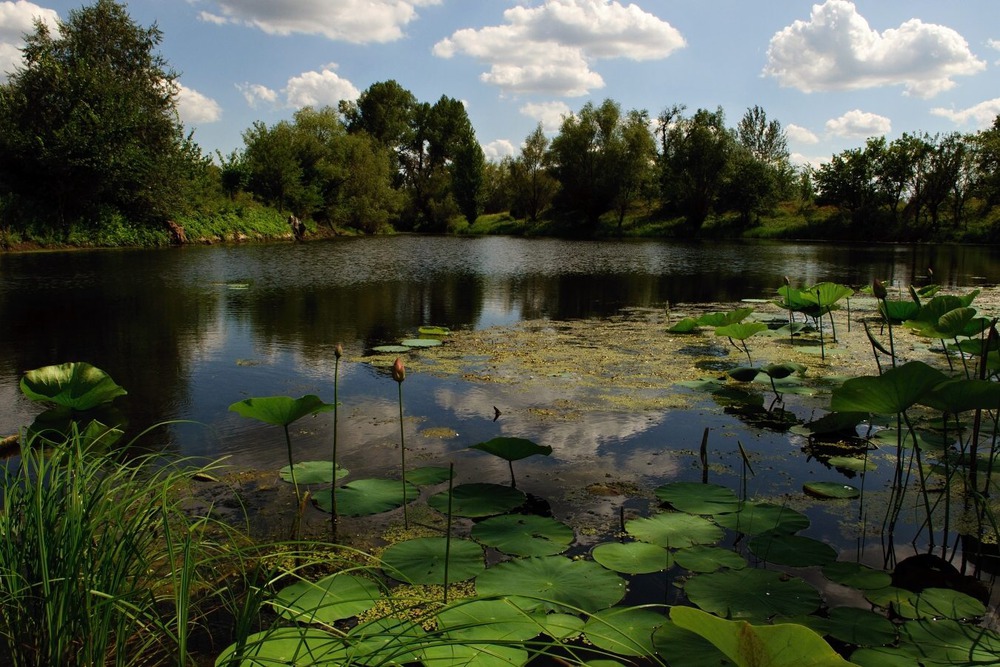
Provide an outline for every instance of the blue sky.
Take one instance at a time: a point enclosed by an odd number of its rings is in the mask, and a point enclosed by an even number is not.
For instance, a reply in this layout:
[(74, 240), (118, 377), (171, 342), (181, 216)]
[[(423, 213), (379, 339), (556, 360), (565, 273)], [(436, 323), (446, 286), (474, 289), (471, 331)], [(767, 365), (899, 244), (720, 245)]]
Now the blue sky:
[[(988, 126), (1000, 111), (1000, 5), (996, 0), (825, 0), (821, 2), (790, 0), (410, 0), (138, 0), (126, 4), (133, 19), (144, 26), (156, 23), (164, 33), (160, 52), (180, 75), (179, 107), (182, 118), (206, 153), (242, 148), (242, 134), (256, 119), (269, 124), (288, 118), (303, 105), (320, 106), (355, 97), (373, 83), (393, 78), (423, 101), (433, 102), (443, 94), (462, 100), (489, 158), (515, 153), (539, 121), (553, 135), (563, 115), (610, 97), (627, 109), (647, 109), (653, 117), (673, 104), (725, 110), (728, 125), (734, 126), (748, 107), (758, 105), (786, 128), (795, 161), (817, 163), (872, 136), (896, 137), (905, 132), (971, 132)], [(32, 16), (50, 22), (85, 4), (77, 0), (0, 1), (0, 78), (18, 64), (21, 36), (31, 29)]]

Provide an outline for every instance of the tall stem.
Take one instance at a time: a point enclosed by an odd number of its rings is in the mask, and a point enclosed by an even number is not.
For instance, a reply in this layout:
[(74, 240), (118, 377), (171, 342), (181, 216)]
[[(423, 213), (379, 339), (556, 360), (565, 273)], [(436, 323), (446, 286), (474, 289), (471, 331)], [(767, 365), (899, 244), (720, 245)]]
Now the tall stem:
[(401, 443), (401, 474), (402, 480), (403, 502), (404, 529), (408, 529), (408, 513), (406, 491), (407, 493), (406, 475), (405, 438), (404, 432), (403, 411), (402, 382), (398, 382), (398, 394), (400, 431)]
[(291, 479), (292, 481), (296, 498), (296, 503), (301, 505), (301, 499), (298, 486), (293, 462), (292, 449), (288, 425), (283, 425), (286, 442)]
[(333, 434), (332, 459), (332, 477), (330, 490), (331, 498), (332, 515), (331, 526), (332, 536), (335, 541), (337, 534), (337, 529), (339, 520), (336, 494), (336, 490), (338, 475), (337, 476), (338, 422), (338, 390), (339, 368), (339, 355), (335, 359), (334, 396), (334, 411)]

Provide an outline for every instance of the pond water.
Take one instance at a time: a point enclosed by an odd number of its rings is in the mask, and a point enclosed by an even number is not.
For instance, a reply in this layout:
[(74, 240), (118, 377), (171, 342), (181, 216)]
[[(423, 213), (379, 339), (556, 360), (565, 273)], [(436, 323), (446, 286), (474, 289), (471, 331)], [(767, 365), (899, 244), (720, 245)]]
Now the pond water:
[[(32, 420), (38, 409), (19, 394), (17, 383), (23, 370), (68, 361), (87, 361), (109, 372), (130, 394), (119, 401), (136, 431), (152, 424), (186, 419), (143, 437), (143, 445), (198, 457), (225, 458), (235, 469), (265, 469), (283, 466), (286, 454), (280, 432), (226, 411), (230, 404), (250, 396), (317, 394), (331, 401), (335, 343), (342, 342), (347, 354), (340, 368), (341, 450), (350, 469), (376, 471), (398, 465), (397, 388), (382, 366), (367, 362), (371, 347), (413, 337), (421, 324), (476, 330), (531, 320), (558, 322), (614, 316), (624, 309), (771, 297), (786, 275), (800, 285), (828, 280), (858, 286), (877, 278), (904, 286), (934, 271), (934, 281), (949, 287), (1000, 283), (1000, 249), (989, 247), (634, 241), (589, 242), (543, 239), (392, 236), (285, 244), (188, 247), (162, 250), (49, 252), (0, 255), (0, 435), (8, 435)], [(755, 428), (709, 405), (655, 412), (610, 408), (561, 419), (538, 418), (550, 408), (578, 398), (555, 393), (528, 396), (515, 385), (487, 385), (457, 377), (410, 373), (405, 384), (405, 407), (417, 464), (459, 460), (459, 479), (494, 475), (503, 483), (507, 468), (466, 454), (467, 446), (500, 435), (529, 438), (555, 448), (552, 458), (522, 465), (526, 489), (544, 495), (557, 485), (578, 488), (606, 479), (651, 485), (672, 479), (695, 478), (698, 443), (706, 425), (726, 432), (716, 457), (722, 481), (739, 482), (735, 438), (770, 457), (770, 474), (757, 491), (778, 494), (783, 483), (796, 490), (805, 478), (827, 472), (793, 446), (785, 432)], [(293, 435), (298, 459), (327, 457), (332, 421), (326, 415), (297, 423)], [(494, 405), (505, 413), (494, 422)], [(831, 517), (827, 532), (839, 530)]]

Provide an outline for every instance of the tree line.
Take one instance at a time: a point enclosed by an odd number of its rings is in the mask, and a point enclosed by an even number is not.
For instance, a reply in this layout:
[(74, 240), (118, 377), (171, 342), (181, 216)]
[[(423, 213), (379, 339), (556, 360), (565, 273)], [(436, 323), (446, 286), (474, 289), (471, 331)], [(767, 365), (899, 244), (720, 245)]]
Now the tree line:
[(626, 110), (613, 100), (586, 103), (549, 136), (539, 124), (524, 140), (518, 155), (487, 161), (462, 102), (444, 95), (434, 102), (421, 101), (394, 80), (374, 83), (356, 99), (331, 107), (299, 109), (291, 119), (270, 125), (257, 121), (243, 133), (243, 146), (228, 155), (205, 155), (177, 116), (177, 75), (157, 52), (162, 35), (157, 27), (138, 26), (115, 0), (98, 0), (70, 13), (54, 32), (40, 22), (26, 38), (22, 63), (0, 87), (0, 231), (43, 232), (51, 238), (118, 225), (162, 230), (167, 220), (216, 215), (258, 207), (307, 219), (318, 225), (370, 233), (392, 230), (447, 232), (474, 223), (483, 214), (505, 214), (530, 226), (547, 223), (550, 230), (581, 235), (624, 234), (636, 219), (668, 221), (660, 230), (683, 238), (705, 233), (706, 227), (737, 235), (788, 212), (802, 220), (801, 231), (815, 218), (824, 224), (812, 233), (847, 238), (910, 240), (956, 237), (976, 226), (983, 240), (994, 240), (1000, 191), (1000, 117), (991, 128), (972, 134), (905, 134), (892, 142), (880, 137), (838, 154), (816, 168), (791, 165), (785, 129), (759, 106), (750, 107), (732, 128), (721, 111), (670, 106), (652, 118), (647, 110)]

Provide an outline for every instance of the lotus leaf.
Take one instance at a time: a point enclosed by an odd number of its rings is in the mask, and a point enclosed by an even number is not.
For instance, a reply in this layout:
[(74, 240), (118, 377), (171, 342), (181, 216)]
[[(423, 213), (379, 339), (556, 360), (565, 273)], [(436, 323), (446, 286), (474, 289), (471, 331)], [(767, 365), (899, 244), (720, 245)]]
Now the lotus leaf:
[(585, 621), (578, 616), (569, 614), (557, 613), (549, 613), (542, 617), (542, 623), (544, 627), (544, 633), (550, 637), (559, 641), (567, 641), (577, 637), (581, 634)]
[(601, 649), (625, 656), (638, 656), (654, 654), (653, 634), (657, 628), (668, 620), (663, 614), (648, 608), (620, 607), (600, 611), (592, 615), (585, 624), (583, 631), (588, 641)]
[(450, 468), (441, 466), (427, 466), (412, 469), (407, 471), (407, 482), (411, 483), (418, 486), (430, 486), (444, 482), (451, 478), (452, 474)]
[(863, 667), (882, 667), (886, 665), (953, 665), (957, 666), (980, 665), (996, 665), (1000, 654), (1000, 635), (993, 631), (974, 625), (964, 624), (950, 620), (929, 621), (925, 620), (914, 620), (903, 623), (899, 628), (899, 647), (862, 648), (851, 654), (851, 661)]
[(731, 311), (706, 313), (700, 316), (697, 320), (697, 324), (702, 326), (721, 327), (739, 323), (753, 312), (753, 308), (739, 308)]
[(323, 624), (329, 626), (339, 620), (353, 617), (371, 608), (380, 597), (380, 588), (375, 582), (358, 576), (342, 573), (337, 573), (314, 582), (303, 580), (292, 584), (278, 591), (270, 603), (283, 617), (306, 624)]
[(575, 536), (573, 529), (565, 524), (552, 518), (533, 515), (509, 514), (487, 519), (474, 525), (471, 532), (472, 538), (483, 544), (493, 547), (504, 553), (517, 556), (541, 556), (554, 555), (565, 551), (573, 541)]
[(911, 591), (893, 586), (889, 586), (877, 589), (869, 589), (864, 591), (864, 598), (876, 606), (885, 609), (891, 609), (900, 616), (911, 618), (916, 617), (916, 603), (918, 595)]
[(925, 619), (931, 620), (943, 618), (955, 620), (972, 619), (984, 616), (987, 608), (978, 600), (966, 594), (956, 590), (939, 588), (927, 588), (920, 592), (915, 601), (913, 615), (903, 614), (906, 618)]
[(110, 402), (115, 398), (127, 394), (126, 390), (114, 382), (108, 374), (86, 362), (71, 362), (58, 365), (47, 366), (26, 372), (20, 381), (20, 388), (23, 394), (31, 400), (51, 403), (77, 411), (86, 411)]
[(759, 559), (771, 563), (799, 567), (803, 567), (828, 564), (835, 561), (837, 554), (833, 548), (823, 542), (804, 536), (790, 535), (774, 531), (758, 534), (749, 540), (749, 548)]
[(901, 413), (925, 397), (928, 391), (947, 379), (943, 373), (920, 361), (912, 361), (887, 371), (879, 376), (866, 376), (849, 379), (833, 391), (830, 409), (841, 412), (862, 412), (888, 415)]
[(694, 576), (684, 583), (684, 591), (691, 602), (704, 610), (723, 617), (745, 619), (764, 622), (776, 616), (790, 616), (812, 613), (820, 607), (821, 599), (817, 591), (799, 578), (790, 578), (780, 572), (748, 568), (741, 570), (730, 570)]
[(879, 312), (892, 323), (901, 323), (917, 316), (921, 307), (919, 303), (912, 301), (901, 301), (887, 300), (879, 303)]
[(735, 512), (740, 509), (740, 501), (730, 488), (719, 485), (704, 484), (685, 482), (674, 482), (655, 488), (655, 494), (659, 500), (670, 505), (679, 511), (691, 514), (712, 515), (724, 513)]
[(678, 550), (674, 555), (674, 559), (678, 566), (693, 572), (700, 573), (713, 572), (724, 568), (737, 570), (746, 567), (747, 563), (741, 555), (731, 550), (718, 547), (698, 545)]
[(762, 372), (761, 369), (753, 367), (739, 367), (728, 370), (727, 374), (735, 380), (739, 382), (752, 382)]
[(572, 613), (580, 610), (591, 613), (612, 606), (621, 600), (625, 593), (625, 582), (617, 575), (591, 561), (576, 561), (560, 556), (549, 556), (508, 561), (490, 568), (476, 578), (476, 592), (482, 596), (523, 596), (538, 601), (543, 608), (554, 611)]
[(341, 664), (360, 665), (400, 665), (419, 662), (426, 634), (421, 625), (411, 620), (386, 617), (359, 624), (350, 630), (345, 639), (349, 645), (347, 658)]
[[(913, 446), (914, 439), (922, 450), (941, 450), (950, 444), (942, 439), (940, 434), (927, 431), (919, 431), (915, 430), (902, 433), (902, 446), (907, 447)], [(879, 443), (892, 446), (896, 445), (899, 432), (895, 429), (885, 429), (878, 431), (872, 439)]]
[(836, 607), (828, 610), (826, 617), (810, 616), (797, 617), (793, 620), (822, 634), (830, 636), (843, 642), (859, 646), (879, 646), (893, 643), (896, 638), (896, 625), (883, 615), (870, 610), (856, 607)]
[(722, 327), (715, 328), (715, 336), (724, 336), (736, 340), (745, 340), (767, 329), (766, 325), (760, 322), (742, 322), (727, 325)]
[(446, 633), (449, 638), (465, 640), (524, 642), (537, 636), (545, 630), (540, 614), (530, 614), (517, 606), (509, 599), (462, 600), (439, 611), (437, 615), (438, 628)]
[(699, 634), (716, 646), (739, 667), (848, 667), (852, 665), (842, 657), (818, 634), (803, 625), (781, 624), (765, 626), (755, 626), (743, 621), (732, 621), (716, 617), (693, 608), (674, 606), (671, 610), (671, 620), (680, 627)]
[(319, 629), (294, 626), (276, 628), (250, 635), (245, 641), (243, 649), (237, 653), (238, 645), (234, 644), (223, 650), (215, 661), (216, 667), (231, 667), (237, 658), (239, 667), (272, 667), (276, 665), (296, 665), (296, 667), (308, 667), (319, 665), (337, 664), (345, 660), (347, 654), (343, 641), (327, 632)]
[(930, 390), (920, 399), (920, 403), (943, 412), (954, 414), (977, 409), (988, 410), (996, 410), (1000, 405), (1000, 383), (986, 380), (957, 378), (947, 380), (937, 385)]
[(836, 499), (852, 499), (860, 496), (860, 491), (856, 487), (838, 482), (820, 482), (808, 482), (803, 485), (803, 490), (808, 494), (817, 498)]
[(449, 540), (443, 537), (427, 537), (411, 539), (394, 544), (385, 549), (381, 558), (382, 569), (390, 576), (401, 581), (421, 585), (434, 584), (443, 585), (445, 572), (445, 554), (448, 553), (448, 572), (449, 584), (473, 578), (485, 569), (484, 552), (479, 545), (469, 540), (454, 539)]
[(757, 534), (767, 531), (778, 531), (791, 534), (809, 527), (810, 523), (808, 517), (801, 513), (788, 507), (765, 503), (756, 504), (747, 502), (743, 504), (739, 512), (716, 516), (717, 523), (726, 528), (746, 534)]
[[(333, 461), (308, 461), (294, 463), (295, 473), (295, 479), (302, 484), (315, 484), (324, 483), (328, 484), (333, 481)], [(279, 475), (285, 482), (292, 482), (291, 469), (288, 465), (279, 470)], [(348, 470), (338, 465), (336, 476), (338, 480), (350, 474)]]
[(121, 438), (126, 423), (126, 419), (123, 412), (111, 404), (104, 404), (85, 411), (76, 411), (68, 407), (58, 406), (45, 410), (37, 415), (27, 430), (26, 436), (30, 439), (40, 437), (49, 442), (59, 444), (66, 442), (75, 432), (79, 433), (81, 444), (94, 444), (100, 441), (100, 446), (107, 449)]
[(699, 325), (698, 321), (692, 318), (684, 318), (676, 323), (668, 329), (668, 332), (673, 333), (691, 333), (697, 330)]
[(401, 345), (410, 348), (428, 348), (442, 345), (441, 341), (437, 339), (418, 338), (416, 339), (406, 339), (401, 341)]
[[(353, 481), (335, 490), (340, 516), (367, 516), (377, 514), (397, 508), (404, 504), (404, 493), (402, 483), (397, 480), (375, 479), (364, 479)], [(328, 512), (332, 511), (332, 503), (329, 493), (320, 493), (315, 496), (315, 502), (320, 509)], [(415, 499), (420, 495), (418, 489), (408, 482), (405, 488), (405, 503)]]
[(380, 345), (372, 348), (372, 351), (379, 354), (397, 354), (409, 352), (413, 349), (412, 348), (404, 345)]
[(551, 446), (541, 446), (527, 439), (512, 437), (498, 437), (469, 447), (475, 449), (489, 453), (508, 461), (514, 461), (523, 459), (533, 455), (550, 455), (552, 451)]
[(279, 426), (286, 426), (305, 416), (333, 410), (335, 406), (324, 402), (315, 395), (306, 395), (296, 399), (285, 396), (260, 397), (250, 398), (232, 404), (228, 409), (246, 417), (252, 418), (266, 423)]
[(447, 336), (452, 334), (451, 330), (449, 328), (440, 326), (420, 326), (418, 329), (418, 333), (422, 336), (428, 335), (439, 336)]
[(723, 538), (723, 530), (705, 518), (677, 512), (662, 512), (651, 517), (633, 519), (627, 522), (625, 528), (628, 533), (640, 540), (663, 547), (674, 548), (682, 548), (697, 544), (715, 544)]
[(791, 428), (793, 432), (808, 436), (843, 435), (850, 437), (857, 436), (857, 425), (867, 417), (867, 413), (857, 412), (831, 412), (816, 420)]
[[(457, 486), (452, 490), (452, 498), (451, 509), (454, 516), (473, 518), (486, 517), (506, 513), (523, 504), (526, 498), (524, 493), (508, 486), (484, 483), (471, 483)], [(449, 508), (448, 492), (444, 491), (430, 497), (427, 504), (442, 513), (447, 513)]]
[(481, 643), (464, 643), (442, 642), (426, 646), (423, 650), (423, 664), (433, 667), (520, 667), (528, 662), (529, 656), (528, 652), (513, 645)]
[(888, 587), (891, 583), (891, 576), (886, 572), (868, 567), (857, 563), (845, 562), (835, 562), (824, 565), (822, 569), (824, 576), (836, 583), (861, 590), (867, 590)]
[(842, 470), (857, 472), (862, 472), (868, 470), (874, 470), (876, 467), (873, 461), (865, 458), (849, 456), (835, 456), (829, 458), (827, 462), (832, 466)]
[(641, 574), (652, 573), (666, 570), (671, 567), (673, 560), (670, 552), (662, 547), (642, 542), (629, 542), (625, 543), (609, 542), (598, 545), (593, 549), (592, 556), (596, 562), (613, 571), (625, 574)]
[(658, 654), (666, 660), (670, 667), (702, 667), (709, 665), (720, 667), (726, 667), (734, 664), (713, 644), (707, 639), (701, 635), (678, 626), (673, 622), (669, 620), (659, 627), (653, 634), (653, 642)]

